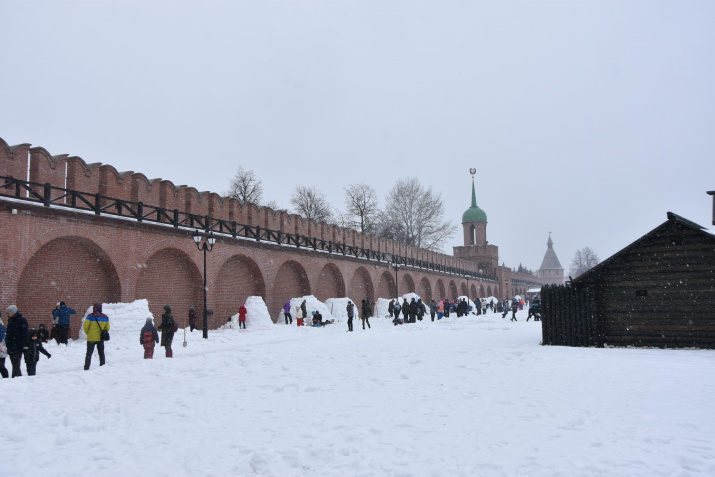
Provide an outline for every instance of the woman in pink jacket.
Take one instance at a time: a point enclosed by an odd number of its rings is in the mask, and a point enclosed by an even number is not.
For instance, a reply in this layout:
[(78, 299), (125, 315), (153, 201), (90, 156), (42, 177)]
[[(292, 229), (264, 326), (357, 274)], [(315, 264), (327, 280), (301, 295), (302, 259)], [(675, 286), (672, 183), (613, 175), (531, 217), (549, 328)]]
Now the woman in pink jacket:
[(438, 305), (437, 309), (438, 315), (438, 320), (440, 320), (443, 318), (444, 314), (444, 303), (441, 299), (437, 301)]

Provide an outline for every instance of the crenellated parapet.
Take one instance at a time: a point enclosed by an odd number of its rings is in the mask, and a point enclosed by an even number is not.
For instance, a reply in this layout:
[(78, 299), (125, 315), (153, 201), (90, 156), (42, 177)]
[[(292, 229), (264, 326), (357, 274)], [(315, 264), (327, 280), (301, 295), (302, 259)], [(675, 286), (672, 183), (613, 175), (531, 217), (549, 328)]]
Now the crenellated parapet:
[[(239, 224), (308, 237), (359, 248), (387, 253), (410, 260), (420, 261), (477, 272), (478, 266), (474, 262), (435, 252), (392, 240), (363, 233), (336, 225), (307, 219), (298, 215), (250, 203), (242, 203), (233, 198), (225, 197), (210, 191), (200, 191), (189, 185), (175, 185), (172, 181), (159, 178), (148, 179), (142, 172), (127, 171), (121, 172), (111, 165), (99, 163), (87, 163), (80, 157), (66, 154), (52, 155), (46, 149), (25, 144), (10, 146), (0, 137), (0, 176), (8, 176), (41, 184), (49, 184), (55, 188), (79, 191), (125, 201), (160, 207), (165, 209), (214, 218)], [(0, 194), (9, 194), (14, 192), (7, 189), (0, 189)], [(52, 192), (60, 195), (61, 190)]]

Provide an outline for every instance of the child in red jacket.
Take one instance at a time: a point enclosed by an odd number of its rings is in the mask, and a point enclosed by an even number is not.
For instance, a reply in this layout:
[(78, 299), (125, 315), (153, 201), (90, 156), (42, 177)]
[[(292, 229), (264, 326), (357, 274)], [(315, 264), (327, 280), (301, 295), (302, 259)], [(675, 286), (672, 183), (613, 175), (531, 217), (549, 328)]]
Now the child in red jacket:
[(239, 329), (241, 328), (246, 329), (246, 318), (247, 310), (244, 303), (242, 303), (240, 308), (239, 309)]

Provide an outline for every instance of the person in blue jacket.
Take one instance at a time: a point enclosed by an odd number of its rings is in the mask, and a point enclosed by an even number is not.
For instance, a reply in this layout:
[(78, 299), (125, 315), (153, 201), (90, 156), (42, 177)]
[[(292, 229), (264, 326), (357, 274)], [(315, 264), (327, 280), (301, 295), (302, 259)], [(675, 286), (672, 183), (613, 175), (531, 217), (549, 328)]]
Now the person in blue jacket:
[(58, 344), (63, 343), (67, 345), (70, 332), (70, 315), (77, 313), (74, 309), (67, 307), (64, 301), (61, 301), (58, 307), (52, 312), (53, 322), (56, 320), (56, 327), (55, 331)]
[(7, 350), (5, 342), (5, 337), (7, 329), (4, 324), (1, 318), (0, 321), (0, 375), (4, 378), (8, 378), (9, 376), (7, 368), (5, 366), (5, 359), (7, 356)]
[(27, 321), (18, 310), (17, 305), (10, 305), (6, 310), (8, 317), (8, 322), (5, 340), (12, 367), (12, 378), (22, 376), (21, 367), (21, 360), (24, 353), (26, 364), (30, 359), (30, 352), (27, 345), (29, 338), (29, 330)]

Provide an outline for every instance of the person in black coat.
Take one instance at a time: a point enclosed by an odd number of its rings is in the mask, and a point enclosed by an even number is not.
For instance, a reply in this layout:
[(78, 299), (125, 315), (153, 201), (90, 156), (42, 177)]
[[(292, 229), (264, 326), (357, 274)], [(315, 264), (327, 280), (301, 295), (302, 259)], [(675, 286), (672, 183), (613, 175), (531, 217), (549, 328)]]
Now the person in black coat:
[(11, 305), (6, 310), (8, 318), (7, 330), (5, 339), (8, 355), (10, 359), (12, 367), (12, 378), (18, 376), (22, 376), (21, 369), (21, 360), (24, 352), (26, 364), (29, 361), (30, 353), (27, 346), (29, 338), (29, 332), (27, 320), (24, 318), (15, 305)]
[(347, 322), (348, 326), (348, 332), (352, 332), (353, 330), (353, 320), (355, 311), (353, 310), (355, 309), (354, 304), (350, 301), (349, 300), (346, 306), (346, 310), (348, 318)]
[(394, 306), (394, 300), (391, 300), (388, 306), (388, 313), (390, 318), (394, 317), (393, 316)]
[[(28, 350), (30, 352), (25, 355), (27, 371), (28, 376), (32, 376), (36, 375), (36, 367), (41, 352), (49, 359), (52, 355), (44, 349), (39, 331), (35, 329), (30, 329), (29, 333)], [(28, 354), (30, 358), (28, 361)]]
[(426, 312), (426, 308), (425, 306), (420, 297), (417, 301), (417, 319), (421, 322)]
[(162, 331), (161, 340), (161, 346), (165, 347), (165, 353), (167, 358), (173, 357), (173, 352), (171, 348), (174, 333), (177, 329), (177, 327), (171, 311), (172, 310), (170, 305), (165, 305), (164, 309), (166, 313), (162, 314), (162, 321), (158, 329)]
[(416, 322), (417, 308), (417, 304), (414, 297), (413, 297), (410, 302), (409, 307), (409, 319), (411, 323), (415, 323)]
[(365, 325), (367, 322), (367, 326), (369, 330), (370, 329), (369, 318), (371, 314), (371, 307), (369, 301), (365, 299), (363, 299), (361, 309), (362, 307), (362, 324), (363, 330), (365, 329)]
[(409, 318), (408, 316), (410, 312), (411, 308), (406, 299), (403, 299), (403, 303), (401, 307), (402, 314), (403, 316), (403, 322), (405, 323), (409, 323)]

